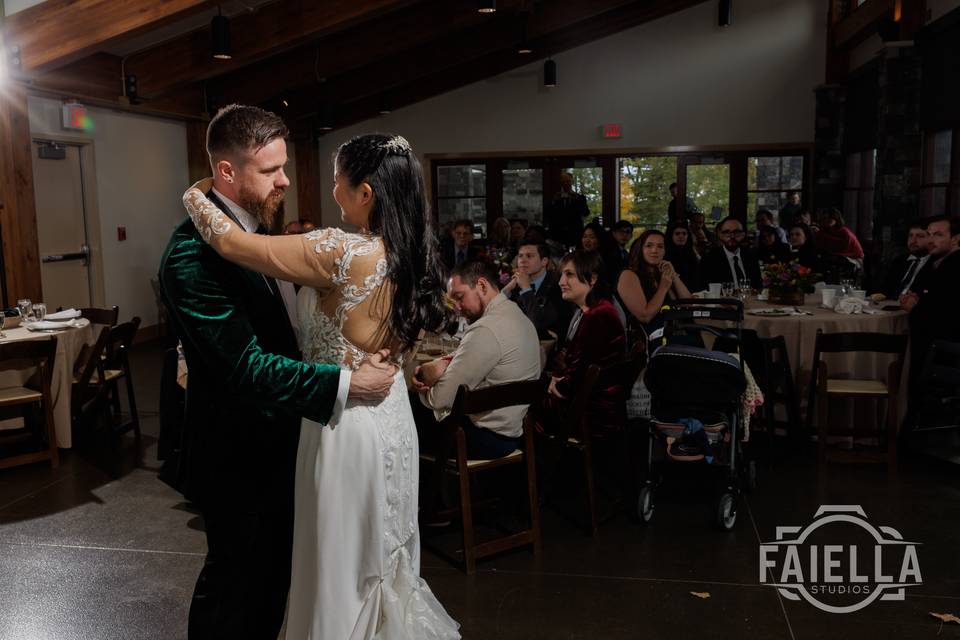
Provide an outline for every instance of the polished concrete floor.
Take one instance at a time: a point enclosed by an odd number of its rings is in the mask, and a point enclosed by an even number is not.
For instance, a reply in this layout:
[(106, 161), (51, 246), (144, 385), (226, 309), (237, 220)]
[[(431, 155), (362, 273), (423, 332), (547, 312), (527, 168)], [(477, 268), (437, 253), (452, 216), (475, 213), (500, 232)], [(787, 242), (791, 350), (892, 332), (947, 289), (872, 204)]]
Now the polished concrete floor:
[[(645, 527), (620, 516), (604, 524), (596, 541), (549, 509), (544, 512), (543, 553), (539, 563), (523, 550), (480, 563), (477, 575), (467, 577), (426, 551), (422, 573), (469, 639), (576, 639), (733, 638), (784, 639), (833, 638), (960, 638), (960, 624), (941, 625), (929, 612), (960, 614), (960, 467), (921, 457), (906, 458), (895, 478), (870, 467), (843, 466), (818, 477), (810, 452), (802, 451), (761, 471), (759, 490), (745, 497), (734, 530), (723, 534), (712, 525), (709, 503), (695, 499), (699, 488), (680, 477), (657, 505), (654, 521)], [(137, 347), (133, 365), (144, 422), (143, 451), (137, 451), (132, 437), (65, 454), (58, 470), (42, 463), (0, 472), (0, 639), (184, 639), (191, 592), (206, 549), (201, 520), (176, 493), (156, 478), (157, 395), (160, 351), (155, 345)], [(825, 613), (804, 602), (789, 601), (759, 582), (758, 544), (774, 539), (777, 525), (806, 525), (821, 504), (860, 504), (873, 522), (897, 528), (907, 540), (917, 541), (923, 585), (909, 588), (904, 602), (878, 602), (850, 615)], [(690, 592), (710, 593), (709, 599), (698, 598)]]

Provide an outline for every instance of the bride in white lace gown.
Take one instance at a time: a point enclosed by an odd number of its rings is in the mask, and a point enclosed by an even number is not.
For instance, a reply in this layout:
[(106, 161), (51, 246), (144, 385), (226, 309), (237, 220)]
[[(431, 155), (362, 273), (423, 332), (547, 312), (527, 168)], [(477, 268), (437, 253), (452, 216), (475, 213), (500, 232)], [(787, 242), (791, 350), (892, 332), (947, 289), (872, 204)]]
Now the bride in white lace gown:
[[(418, 441), (402, 371), (385, 401), (375, 406), (350, 401), (326, 426), (303, 419), (297, 460), (292, 577), (282, 638), (289, 640), (407, 640), (460, 638), (457, 623), (449, 617), (420, 576), (420, 551), (418, 525)], [(420, 165), (403, 138), (376, 134), (361, 136), (342, 145), (337, 155), (334, 194), (346, 221), (361, 228), (360, 234), (327, 228), (299, 236), (264, 236), (242, 232), (205, 195), (210, 183), (203, 180), (185, 193), (183, 202), (205, 240), (227, 259), (274, 277), (302, 284), (297, 303), (304, 360), (311, 362), (336, 363), (347, 370), (358, 366), (369, 354), (388, 347), (395, 355), (409, 349), (423, 325), (442, 321), (442, 295), (435, 246), (429, 226)]]

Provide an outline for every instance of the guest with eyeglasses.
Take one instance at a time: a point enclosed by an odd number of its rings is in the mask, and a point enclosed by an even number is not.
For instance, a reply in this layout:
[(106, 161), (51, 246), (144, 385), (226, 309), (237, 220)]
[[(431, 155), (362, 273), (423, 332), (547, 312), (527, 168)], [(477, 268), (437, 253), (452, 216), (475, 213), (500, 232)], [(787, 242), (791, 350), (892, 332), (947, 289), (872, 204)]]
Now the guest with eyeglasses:
[(708, 283), (721, 283), (732, 282), (736, 288), (747, 286), (757, 289), (762, 289), (762, 278), (757, 253), (742, 245), (746, 235), (743, 223), (733, 216), (728, 216), (721, 221), (717, 228), (720, 245), (709, 252), (702, 260), (700, 266), (702, 288), (707, 288)]

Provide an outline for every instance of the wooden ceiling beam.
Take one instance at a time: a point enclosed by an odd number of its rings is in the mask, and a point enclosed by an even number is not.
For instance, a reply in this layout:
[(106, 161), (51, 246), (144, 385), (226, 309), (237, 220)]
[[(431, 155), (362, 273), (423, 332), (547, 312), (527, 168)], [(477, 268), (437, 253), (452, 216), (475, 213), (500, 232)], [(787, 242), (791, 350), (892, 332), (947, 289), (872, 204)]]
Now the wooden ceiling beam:
[(398, 53), (415, 48), (437, 38), (437, 34), (458, 31), (489, 19), (471, 8), (449, 0), (430, 0), (393, 14), (389, 20), (380, 20), (362, 24), (324, 38), (317, 42), (302, 46), (227, 74), (211, 79), (207, 85), (208, 94), (220, 102), (237, 102), (247, 104), (260, 104), (285, 91), (315, 84), (318, 78), (330, 77), (383, 60), (388, 60)]
[[(288, 95), (287, 100), (291, 107), (285, 111), (286, 118), (295, 119), (314, 113), (321, 101), (334, 102), (338, 105), (359, 101), (366, 97), (388, 97), (394, 107), (403, 102), (396, 94), (405, 92), (432, 76), (446, 72), (451, 78), (466, 77), (474, 78), (473, 70), (481, 66), (480, 61), (492, 58), (504, 61), (493, 66), (498, 69), (507, 70), (528, 64), (534, 59), (585, 43), (699, 3), (705, 0), (577, 0), (554, 0), (547, 11), (531, 15), (527, 38), (534, 50), (535, 58), (516, 54), (518, 33), (510, 16), (497, 17), (466, 32), (450, 34), (417, 49), (394, 56), (390, 63), (378, 62), (330, 79), (326, 82)], [(276, 99), (265, 105), (281, 112)]]
[[(421, 68), (422, 76), (390, 91), (390, 99), (394, 109), (409, 105), (509, 71), (538, 59), (580, 46), (701, 3), (706, 0), (672, 0), (667, 2), (636, 1), (550, 32), (540, 31), (528, 41), (534, 51), (534, 59), (518, 55), (511, 49), (491, 51), (467, 64), (453, 66), (434, 64), (432, 68)], [(380, 96), (368, 94), (340, 104), (336, 127), (342, 128), (377, 116), (380, 106)], [(291, 113), (285, 114), (288, 119), (312, 119), (315, 114)], [(383, 77), (391, 77), (401, 70), (388, 67), (383, 69)]]
[[(322, 2), (307, 0), (284, 0), (266, 5), (251, 13), (232, 17), (230, 23), (232, 60), (215, 60), (211, 54), (211, 37), (209, 28), (204, 28), (130, 56), (126, 64), (127, 73), (137, 74), (141, 94), (151, 96), (161, 95), (175, 88), (241, 69), (266, 57), (325, 35), (333, 34), (361, 23), (383, 17), (413, 4), (418, 0), (326, 0)], [(349, 49), (360, 50), (369, 43), (353, 39)]]
[(213, 0), (47, 0), (39, 4), (8, 16), (3, 23), (4, 41), (7, 47), (20, 46), (22, 72), (26, 74), (48, 71), (93, 53), (105, 47), (183, 18), (214, 5)]

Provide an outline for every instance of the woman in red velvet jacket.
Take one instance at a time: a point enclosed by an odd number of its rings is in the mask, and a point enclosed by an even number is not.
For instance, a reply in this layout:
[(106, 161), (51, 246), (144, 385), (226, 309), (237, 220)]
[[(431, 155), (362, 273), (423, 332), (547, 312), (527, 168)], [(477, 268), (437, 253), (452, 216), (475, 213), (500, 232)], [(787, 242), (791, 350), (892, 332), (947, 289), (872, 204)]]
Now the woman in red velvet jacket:
[[(624, 361), (626, 354), (625, 328), (613, 303), (609, 286), (601, 277), (604, 267), (601, 256), (596, 252), (575, 251), (561, 261), (559, 284), (563, 299), (578, 307), (569, 326), (562, 357), (558, 358), (559, 365), (553, 373), (545, 403), (548, 411), (559, 417), (579, 387), (582, 377), (590, 365), (597, 365), (602, 369)], [(622, 430), (626, 422), (625, 407), (627, 390), (619, 382), (603, 381), (602, 376), (588, 404), (587, 413), (593, 432), (608, 430)]]
[(864, 258), (864, 252), (858, 238), (848, 227), (844, 226), (844, 220), (840, 211), (834, 208), (820, 214), (820, 228), (815, 237), (815, 244), (818, 251), (824, 255), (839, 256), (859, 261)]

